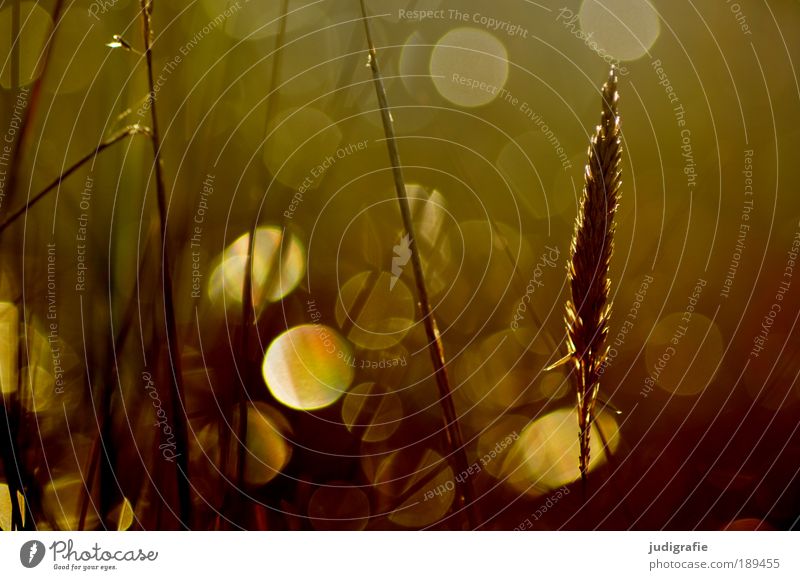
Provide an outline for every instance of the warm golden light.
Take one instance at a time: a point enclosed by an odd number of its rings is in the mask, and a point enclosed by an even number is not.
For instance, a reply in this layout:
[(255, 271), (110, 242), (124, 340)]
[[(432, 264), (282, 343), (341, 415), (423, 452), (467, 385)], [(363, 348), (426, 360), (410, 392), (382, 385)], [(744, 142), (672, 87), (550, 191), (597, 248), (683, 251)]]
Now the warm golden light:
[(580, 24), (582, 29), (600, 48), (617, 60), (628, 61), (635, 60), (647, 54), (659, 36), (660, 30), (660, 18), (657, 11), (649, 1), (631, 0), (583, 0), (579, 14)]
[(339, 294), (339, 299), (336, 304), (336, 322), (341, 329), (348, 329), (347, 338), (358, 347), (375, 350), (392, 347), (400, 342), (413, 326), (416, 305), (413, 295), (405, 283), (387, 272), (374, 273), (364, 272), (353, 277), (344, 284)]
[(403, 407), (401, 397), (374, 383), (364, 383), (351, 389), (345, 397), (342, 407), (342, 418), (349, 431), (355, 434), (360, 434), (362, 440), (366, 442), (374, 442), (386, 440), (399, 428), (403, 417)]
[(17, 392), (17, 363), (19, 335), (19, 318), (18, 311), (15, 305), (7, 302), (0, 302), (0, 391), (3, 395)]
[(355, 373), (352, 363), (352, 348), (334, 329), (318, 324), (296, 326), (278, 336), (269, 347), (263, 361), (263, 375), (268, 388), (278, 401), (291, 408), (302, 410), (317, 410), (331, 405), (344, 395), (353, 380)]
[(336, 152), (342, 140), (342, 132), (330, 117), (318, 109), (310, 107), (289, 109), (281, 114), (269, 125), (263, 155), (264, 163), (270, 171), (283, 184), (304, 194), (318, 188), (321, 179), (337, 162)]
[[(4, 531), (12, 531), (12, 517), (13, 509), (10, 491), (7, 484), (0, 483), (0, 528)], [(16, 500), (24, 526), (25, 510), (25, 505), (24, 496), (17, 490)]]
[(480, 107), (493, 101), (504, 87), (508, 78), (508, 55), (505, 47), (495, 36), (485, 30), (474, 28), (457, 28), (445, 34), (438, 42), (431, 55), (430, 70), (435, 86), (442, 96), (455, 105), (467, 107)]
[[(268, 303), (279, 301), (295, 289), (305, 273), (305, 249), (296, 236), (273, 226), (257, 228), (252, 263), (253, 275), (252, 282), (253, 304), (259, 314)], [(211, 275), (208, 291), (212, 301), (218, 302), (224, 292), (226, 302), (241, 303), (246, 276), (247, 258), (250, 251), (250, 234), (243, 234), (222, 253), (219, 264)]]
[[(53, 25), (52, 21), (47, 11), (36, 2), (30, 1), (20, 2), (21, 37), (19, 41), (22, 45), (18, 47), (20, 57), (19, 82), (18, 86), (27, 85), (35, 80), (41, 72), (41, 65), (40, 56)], [(10, 3), (5, 3), (0, 13), (0, 55), (12, 55), (12, 8)], [(17, 88), (12, 86), (11, 67), (6, 65), (1, 67), (0, 80), (0, 86), (5, 89)]]
[[(578, 464), (579, 448), (576, 413), (573, 408), (565, 408), (550, 413), (534, 421), (526, 427), (504, 460), (503, 471), (508, 483), (521, 492), (537, 495), (573, 482), (581, 478)], [(614, 417), (608, 413), (600, 412), (592, 428), (591, 439), (591, 457), (589, 465), (590, 472), (605, 464), (607, 460), (602, 441), (607, 441), (610, 453), (616, 452), (620, 442), (619, 428)]]
[(285, 420), (273, 410), (262, 404), (256, 404), (247, 408), (247, 432), (244, 477), (246, 483), (253, 486), (264, 485), (276, 477), (285, 467), (292, 455), (292, 449), (285, 438), (286, 426), (281, 424)]

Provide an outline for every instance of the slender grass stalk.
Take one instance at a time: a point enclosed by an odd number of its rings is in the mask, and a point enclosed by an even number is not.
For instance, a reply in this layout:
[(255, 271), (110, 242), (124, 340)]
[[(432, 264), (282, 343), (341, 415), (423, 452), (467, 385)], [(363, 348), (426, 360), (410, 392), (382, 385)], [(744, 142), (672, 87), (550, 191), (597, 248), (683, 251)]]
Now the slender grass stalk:
[(613, 252), (614, 222), (621, 186), (621, 140), (618, 110), (617, 73), (613, 66), (602, 91), (603, 98), (601, 120), (591, 141), (588, 153), (589, 161), (585, 170), (585, 183), (573, 239), (568, 274), (572, 298), (567, 302), (565, 319), (569, 352), (566, 360), (574, 366), (572, 375), (576, 390), (580, 448), (579, 467), (585, 492), (590, 454), (590, 437), (600, 380), (599, 371), (609, 351), (606, 341), (611, 310), (609, 268)]
[[(99, 413), (95, 413), (99, 420), (98, 430), (99, 436), (97, 454), (100, 465), (99, 483), (100, 491), (100, 515), (102, 523), (105, 529), (109, 529), (107, 518), (113, 508), (115, 502), (121, 499), (122, 492), (119, 481), (115, 473), (115, 468), (117, 464), (117, 446), (114, 440), (113, 405), (114, 366), (111, 360), (106, 356), (106, 368), (102, 371), (99, 398)], [(91, 479), (87, 485), (91, 485)]]
[[(101, 380), (99, 424), (98, 433), (91, 448), (88, 472), (90, 474), (82, 490), (79, 530), (83, 529), (94, 482), (94, 476), (98, 464), (102, 459), (99, 482), (101, 495), (101, 516), (106, 518), (111, 507), (111, 492), (112, 486), (119, 488), (119, 483), (113, 471), (116, 459), (112, 443), (113, 437), (112, 407), (113, 385), (118, 385), (120, 380), (114, 353), (122, 353), (132, 329), (137, 310), (137, 301), (131, 300), (127, 304), (114, 338), (111, 359), (104, 370)], [(144, 274), (145, 260), (142, 260), (139, 266), (138, 278)], [(107, 521), (102, 521), (106, 529), (110, 529)]]
[[(35, 205), (44, 198), (75, 172), (88, 163), (94, 161), (99, 153), (132, 136), (139, 134), (150, 135), (150, 129), (139, 125), (133, 125), (124, 128), (99, 144), (94, 150), (77, 161), (63, 172), (45, 188), (32, 197), (20, 208), (12, 213), (0, 226), (0, 233), (12, 225)], [(105, 385), (101, 400), (103, 421), (99, 431), (102, 440), (105, 460), (101, 472), (101, 483), (109, 481), (110, 472), (109, 444), (111, 423), (108, 415), (110, 411), (110, 393), (105, 393), (110, 387), (110, 381), (105, 381)], [(101, 441), (95, 440), (90, 455), (88, 471), (89, 475), (87, 483), (83, 490), (80, 512), (78, 529), (82, 530), (85, 524), (91, 490), (94, 480), (94, 475), (100, 456)], [(100, 486), (106, 493), (105, 485)]]
[[(245, 362), (242, 374), (243, 387), (238, 406), (236, 480), (238, 490), (243, 488), (247, 450), (246, 443), (248, 430), (247, 407), (250, 399), (249, 386), (254, 381), (253, 366), (248, 359), (250, 350), (250, 334), (258, 319), (253, 293), (255, 243), (260, 218), (256, 214), (251, 225), (249, 242), (245, 265), (241, 300), (242, 308), (242, 324), (240, 338), (240, 352)], [(280, 49), (285, 42), (289, 1), (283, 0), (279, 29), (275, 40), (273, 54), (275, 55), (270, 77), (269, 95), (273, 95), (266, 101), (265, 126), (267, 128), (276, 107), (279, 94), (276, 90), (282, 66), (282, 53)], [(230, 449), (230, 436), (226, 431), (221, 434), (221, 449), (226, 450)], [(229, 466), (228, 452), (224, 452), (221, 460), (224, 473), (228, 473)], [(226, 489), (225, 494), (230, 502), (231, 491)], [(222, 525), (222, 518), (217, 518), (217, 526)], [(226, 424), (233, 424), (230, 420)]]
[(183, 413), (183, 381), (181, 367), (181, 352), (178, 345), (177, 330), (170, 263), (167, 247), (168, 222), (166, 192), (161, 155), (161, 140), (158, 121), (152, 52), (152, 26), (153, 0), (140, 0), (143, 26), (143, 34), (149, 93), (151, 124), (150, 138), (153, 149), (155, 176), (161, 231), (163, 276), (162, 283), (164, 302), (167, 344), (172, 378), (170, 392), (173, 428), (176, 441), (177, 490), (178, 494), (181, 524), (187, 528), (191, 528), (191, 503), (188, 462), (188, 441), (185, 417)]
[(150, 130), (144, 126), (135, 125), (124, 128), (102, 142), (91, 152), (80, 159), (68, 168), (42, 190), (29, 199), (24, 205), (10, 214), (0, 225), (0, 234), (18, 219), (27, 213), (29, 209), (40, 201), (61, 184), (62, 181), (66, 179), (83, 166), (89, 162), (94, 160), (98, 154), (129, 137), (139, 134), (150, 136)]
[[(22, 373), (18, 373), (18, 384), (17, 395), (10, 397), (3, 396), (2, 419), (5, 427), (2, 431), (2, 459), (11, 495), (12, 511), (12, 527), (16, 529), (31, 528), (34, 524), (25, 484), (27, 479), (18, 447), (19, 421), (21, 414), (20, 401), (18, 396)], [(31, 130), (33, 117), (41, 95), (41, 88), (45, 78), (50, 61), (49, 56), (56, 30), (59, 25), (64, 6), (64, 0), (56, 0), (52, 9), (53, 30), (44, 45), (39, 59), (42, 64), (39, 76), (34, 82), (24, 111), (19, 126), (9, 165), (10, 170), (6, 188), (9, 199), (13, 199), (21, 173), (21, 162)], [(11, 79), (13, 88), (19, 87), (21, 80), (20, 60), (21, 56), (21, 0), (14, 0), (12, 7), (12, 32)], [(17, 491), (21, 492), (26, 499), (25, 506), (27, 517), (23, 526), (21, 510), (17, 502)], [(27, 348), (18, 350), (18, 369), (27, 366)], [(21, 313), (23, 328), (27, 323), (24, 307)]]
[[(32, 126), (31, 122), (40, 99), (42, 87), (50, 62), (49, 54), (54, 42), (55, 31), (59, 25), (64, 6), (64, 0), (56, 0), (52, 13), (52, 19), (54, 23), (53, 32), (47, 40), (40, 55), (41, 69), (39, 76), (33, 83), (28, 103), (19, 125), (17, 141), (11, 157), (10, 165), (11, 169), (8, 180), (6, 190), (10, 198), (14, 195), (20, 175), (21, 158), (28, 140)], [(11, 42), (16, 42), (15, 46), (19, 47), (21, 39), (18, 37)]]
[[(462, 473), (469, 468), (458, 418), (447, 373), (444, 348), (430, 304), (419, 251), (417, 244), (394, 127), (384, 83), (378, 62), (376, 49), (372, 38), (365, 0), (360, 0), (362, 16), (368, 46), (369, 64), (372, 73), (383, 124), (396, 192), (404, 228), (409, 241), (409, 247), (420, 311), (428, 340), (429, 350), (439, 393), (439, 400), (443, 413), (445, 433), (455, 473)], [(474, 498), (471, 480), (465, 477), (463, 482), (456, 478), (456, 495), (458, 511), (462, 513), (467, 527), (473, 530), (476, 525)]]
[[(258, 319), (254, 302), (254, 290), (253, 286), (254, 274), (254, 258), (259, 217), (255, 216), (251, 228), (245, 268), (242, 301), (243, 310), (242, 315), (243, 326), (242, 331), (242, 355), (247, 356), (249, 345), (249, 338), (251, 329), (256, 323)], [(275, 61), (271, 71), (269, 93), (272, 97), (266, 102), (265, 124), (268, 125), (276, 108), (279, 93), (275, 90), (279, 81), (282, 64), (282, 54), (280, 50), (285, 43), (289, 4), (289, 0), (282, 0), (282, 13), (279, 28), (274, 47)], [(240, 442), (237, 481), (240, 487), (243, 483), (245, 452), (245, 442), (247, 433), (246, 404), (246, 399), (240, 409)], [(281, 242), (279, 248), (284, 247)]]
[(21, 22), (20, 5), (22, 0), (14, 0), (12, 7), (12, 49), (10, 69), (11, 86), (17, 88), (20, 84), (20, 68)]
[[(518, 263), (508, 244), (508, 240), (501, 234), (499, 225), (495, 219), (490, 216), (489, 221), (491, 228), (502, 244), (504, 253), (512, 269), (512, 277), (517, 286), (517, 290), (521, 296), (525, 294), (526, 283), (520, 271)], [(552, 334), (546, 328), (533, 307), (530, 308), (530, 316), (533, 323), (539, 329), (544, 340), (554, 353), (558, 349), (558, 345)], [(598, 431), (600, 437), (604, 442), (604, 452), (609, 462), (613, 461), (613, 454), (610, 449), (605, 443), (606, 438), (599, 423), (594, 423), (594, 415), (592, 421)], [(620, 416), (622, 412), (604, 398), (598, 396), (597, 400), (603, 407), (607, 407)], [(470, 175), (473, 171), (472, 167), (458, 158), (457, 162), (460, 170), (464, 175)], [(439, 138), (445, 138), (444, 133), (439, 129), (438, 134)], [(553, 368), (558, 365), (546, 367), (545, 371)]]
[[(6, 471), (9, 487), (14, 488), (22, 493), (25, 499), (25, 507), (24, 524), (22, 520), (23, 515), (17, 504), (16, 491), (12, 503), (12, 521), (16, 529), (32, 530), (35, 525), (30, 499), (35, 490), (26, 484), (33, 482), (33, 477), (26, 471), (18, 441), (22, 414), (21, 395), (23, 387), (23, 372), (17, 372), (17, 388), (10, 401), (3, 397), (4, 407), (4, 418), (6, 422), (7, 430), (2, 434), (9, 437), (4, 443), (4, 462), (11, 468)], [(29, 345), (25, 344), (25, 348), (18, 347), (17, 352), (17, 368), (21, 370), (28, 361)], [(22, 307), (18, 306), (23, 313)]]
[[(92, 151), (74, 163), (43, 189), (33, 196), (21, 207), (10, 214), (0, 225), (0, 234), (14, 223), (40, 201), (59, 186), (62, 182), (89, 162), (93, 162), (101, 152), (134, 135), (150, 135), (150, 130), (146, 127), (138, 125), (133, 125), (120, 130), (107, 139), (103, 141)], [(84, 488), (84, 496), (81, 502), (79, 522), (79, 529), (83, 529), (88, 508), (90, 487), (93, 485), (94, 477), (90, 476), (87, 484)], [(95, 441), (90, 454), (89, 467), (90, 473), (94, 473), (99, 458), (100, 448), (99, 442)], [(103, 448), (107, 451), (110, 422), (106, 417), (100, 430), (104, 443)], [(110, 403), (110, 394), (103, 396), (103, 409)], [(102, 472), (108, 479), (107, 468), (105, 464)]]
[(84, 485), (82, 486), (79, 516), (77, 531), (84, 531), (91, 496), (91, 492), (100, 458), (101, 435), (98, 434), (93, 440), (86, 466), (81, 473), (85, 474)]
[(0, 457), (9, 491), (12, 509), (12, 530), (21, 530), (23, 526), (21, 510), (17, 501), (17, 491), (22, 492), (24, 488), (24, 479), (21, 467), (21, 457), (16, 447), (17, 419), (15, 411), (16, 407), (11, 397), (4, 392), (2, 410), (2, 424), (0, 424), (0, 434), (1, 438), (0, 449)]

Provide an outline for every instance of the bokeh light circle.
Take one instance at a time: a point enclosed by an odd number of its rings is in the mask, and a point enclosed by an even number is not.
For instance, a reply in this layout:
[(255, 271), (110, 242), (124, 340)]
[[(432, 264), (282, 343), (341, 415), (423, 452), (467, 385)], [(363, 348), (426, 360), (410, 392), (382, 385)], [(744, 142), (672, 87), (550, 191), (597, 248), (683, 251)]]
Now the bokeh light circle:
[(295, 327), (278, 336), (269, 347), (264, 358), (262, 370), (266, 384), (273, 396), (284, 405), (299, 410), (315, 410), (329, 406), (342, 397), (352, 383), (355, 373), (352, 363), (352, 351), (350, 345), (335, 330), (320, 324), (308, 324)]
[[(574, 408), (563, 408), (550, 413), (530, 423), (520, 435), (504, 461), (503, 470), (509, 484), (520, 491), (535, 495), (572, 483), (580, 478), (578, 461), (579, 451), (577, 416)], [(608, 462), (601, 441), (608, 441), (610, 452), (615, 452), (620, 442), (619, 427), (616, 420), (610, 413), (599, 412), (591, 430), (589, 473)], [(602, 439), (599, 430), (603, 433)]]
[[(12, 77), (12, 68), (10, 60), (3, 66), (0, 75), (0, 86), (5, 89), (10, 89), (28, 85), (38, 78), (42, 69), (42, 62), (40, 58), (53, 25), (52, 19), (46, 10), (36, 2), (27, 1), (20, 3), (20, 44), (18, 48), (18, 53), (20, 58), (18, 83), (14, 83)], [(12, 5), (8, 1), (0, 12), (0, 55), (13, 56), (12, 47)]]
[(378, 442), (389, 438), (400, 426), (403, 416), (403, 406), (401, 397), (374, 383), (363, 383), (350, 390), (343, 401), (342, 410), (342, 418), (349, 431), (356, 434), (361, 434), (361, 439), (366, 442)]
[[(252, 279), (253, 303), (258, 313), (267, 303), (279, 301), (295, 289), (305, 273), (306, 251), (299, 239), (294, 235), (274, 226), (259, 227), (256, 231), (252, 262), (253, 277)], [(251, 235), (247, 232), (225, 249), (216, 268), (212, 273), (208, 287), (209, 297), (216, 303), (224, 293), (227, 301), (237, 303), (241, 302), (245, 282)]]
[(266, 405), (258, 403), (247, 407), (247, 429), (245, 462), (243, 475), (245, 483), (256, 486), (266, 484), (277, 476), (284, 468), (292, 456), (292, 449), (284, 435), (287, 428), (282, 417)]
[(597, 44), (597, 51), (603, 51), (616, 60), (625, 61), (635, 60), (647, 54), (659, 36), (660, 30), (660, 22), (658, 13), (649, 1), (637, 0), (583, 0), (579, 14), (580, 25), (584, 34)]
[(363, 272), (348, 280), (342, 287), (336, 305), (335, 314), (338, 327), (348, 329), (347, 338), (361, 348), (377, 350), (391, 347), (399, 343), (413, 326), (416, 305), (414, 297), (405, 283), (387, 272), (374, 273)]
[(509, 73), (508, 56), (505, 46), (492, 34), (484, 30), (472, 28), (458, 28), (447, 33), (441, 38), (432, 52), (430, 63), (430, 71), (437, 89), (442, 96), (454, 104), (466, 107), (477, 107), (485, 105), (493, 101), (505, 86)]

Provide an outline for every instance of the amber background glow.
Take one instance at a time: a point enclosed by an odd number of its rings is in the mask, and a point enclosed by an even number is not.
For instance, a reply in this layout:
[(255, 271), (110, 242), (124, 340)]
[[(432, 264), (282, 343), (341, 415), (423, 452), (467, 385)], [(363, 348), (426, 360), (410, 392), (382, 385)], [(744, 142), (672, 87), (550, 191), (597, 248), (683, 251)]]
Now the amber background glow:
[[(144, 134), (125, 139), (79, 169), (0, 234), (0, 377), (5, 413), (0, 470), (0, 529), (10, 529), (12, 502), (20, 501), (29, 529), (176, 529), (180, 525), (169, 390), (174, 372), (182, 377), (191, 517), (193, 529), (463, 529), (453, 482), (463, 478), (474, 488), (479, 529), (793, 529), (800, 519), (798, 467), (800, 265), (799, 128), (800, 4), (793, 0), (718, 2), (619, 0), (574, 1), (385, 0), (366, 2), (397, 135), (426, 283), (447, 356), (447, 367), (471, 473), (459, 474), (453, 466), (387, 153), (357, 0), (155, 1), (153, 54), (168, 215), (167, 240), (161, 240), (151, 144)], [(0, 223), (118, 128), (151, 124), (138, 0), (69, 1), (54, 33), (47, 68), (39, 58), (52, 30), (53, 1), (0, 2), (0, 138), (15, 144), (20, 115), (32, 114), (29, 138), (15, 168), (2, 158)], [(565, 353), (566, 268), (591, 133), (600, 116), (600, 91), (612, 60), (619, 63), (624, 175), (611, 277), (611, 356), (602, 377), (587, 497), (581, 492), (574, 393), (566, 370), (543, 370)], [(170, 353), (165, 338), (164, 275), (172, 278), (179, 351)], [(242, 301), (251, 247), (253, 309), (249, 319)], [(43, 70), (40, 101), (34, 110), (24, 106)], [(14, 500), (8, 483), (17, 476), (25, 485)], [(19, 15), (20, 42), (12, 47), (15, 14)], [(15, 191), (6, 190), (12, 170), (19, 174)]]

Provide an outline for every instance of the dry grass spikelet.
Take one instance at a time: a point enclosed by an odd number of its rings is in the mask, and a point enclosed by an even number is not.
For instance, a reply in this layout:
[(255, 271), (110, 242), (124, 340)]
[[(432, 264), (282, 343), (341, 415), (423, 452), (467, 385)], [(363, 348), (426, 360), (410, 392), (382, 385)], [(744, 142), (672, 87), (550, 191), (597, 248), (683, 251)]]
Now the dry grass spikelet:
[(567, 301), (565, 318), (569, 353), (565, 361), (573, 365), (573, 380), (576, 388), (580, 448), (579, 462), (581, 477), (585, 483), (590, 457), (590, 434), (599, 387), (600, 369), (608, 353), (607, 338), (611, 311), (609, 269), (612, 256), (616, 212), (621, 188), (621, 142), (616, 69), (612, 68), (609, 77), (602, 90), (602, 115), (588, 150), (589, 160), (584, 173), (585, 182), (579, 212), (571, 245), (571, 256), (568, 269), (571, 298)]

